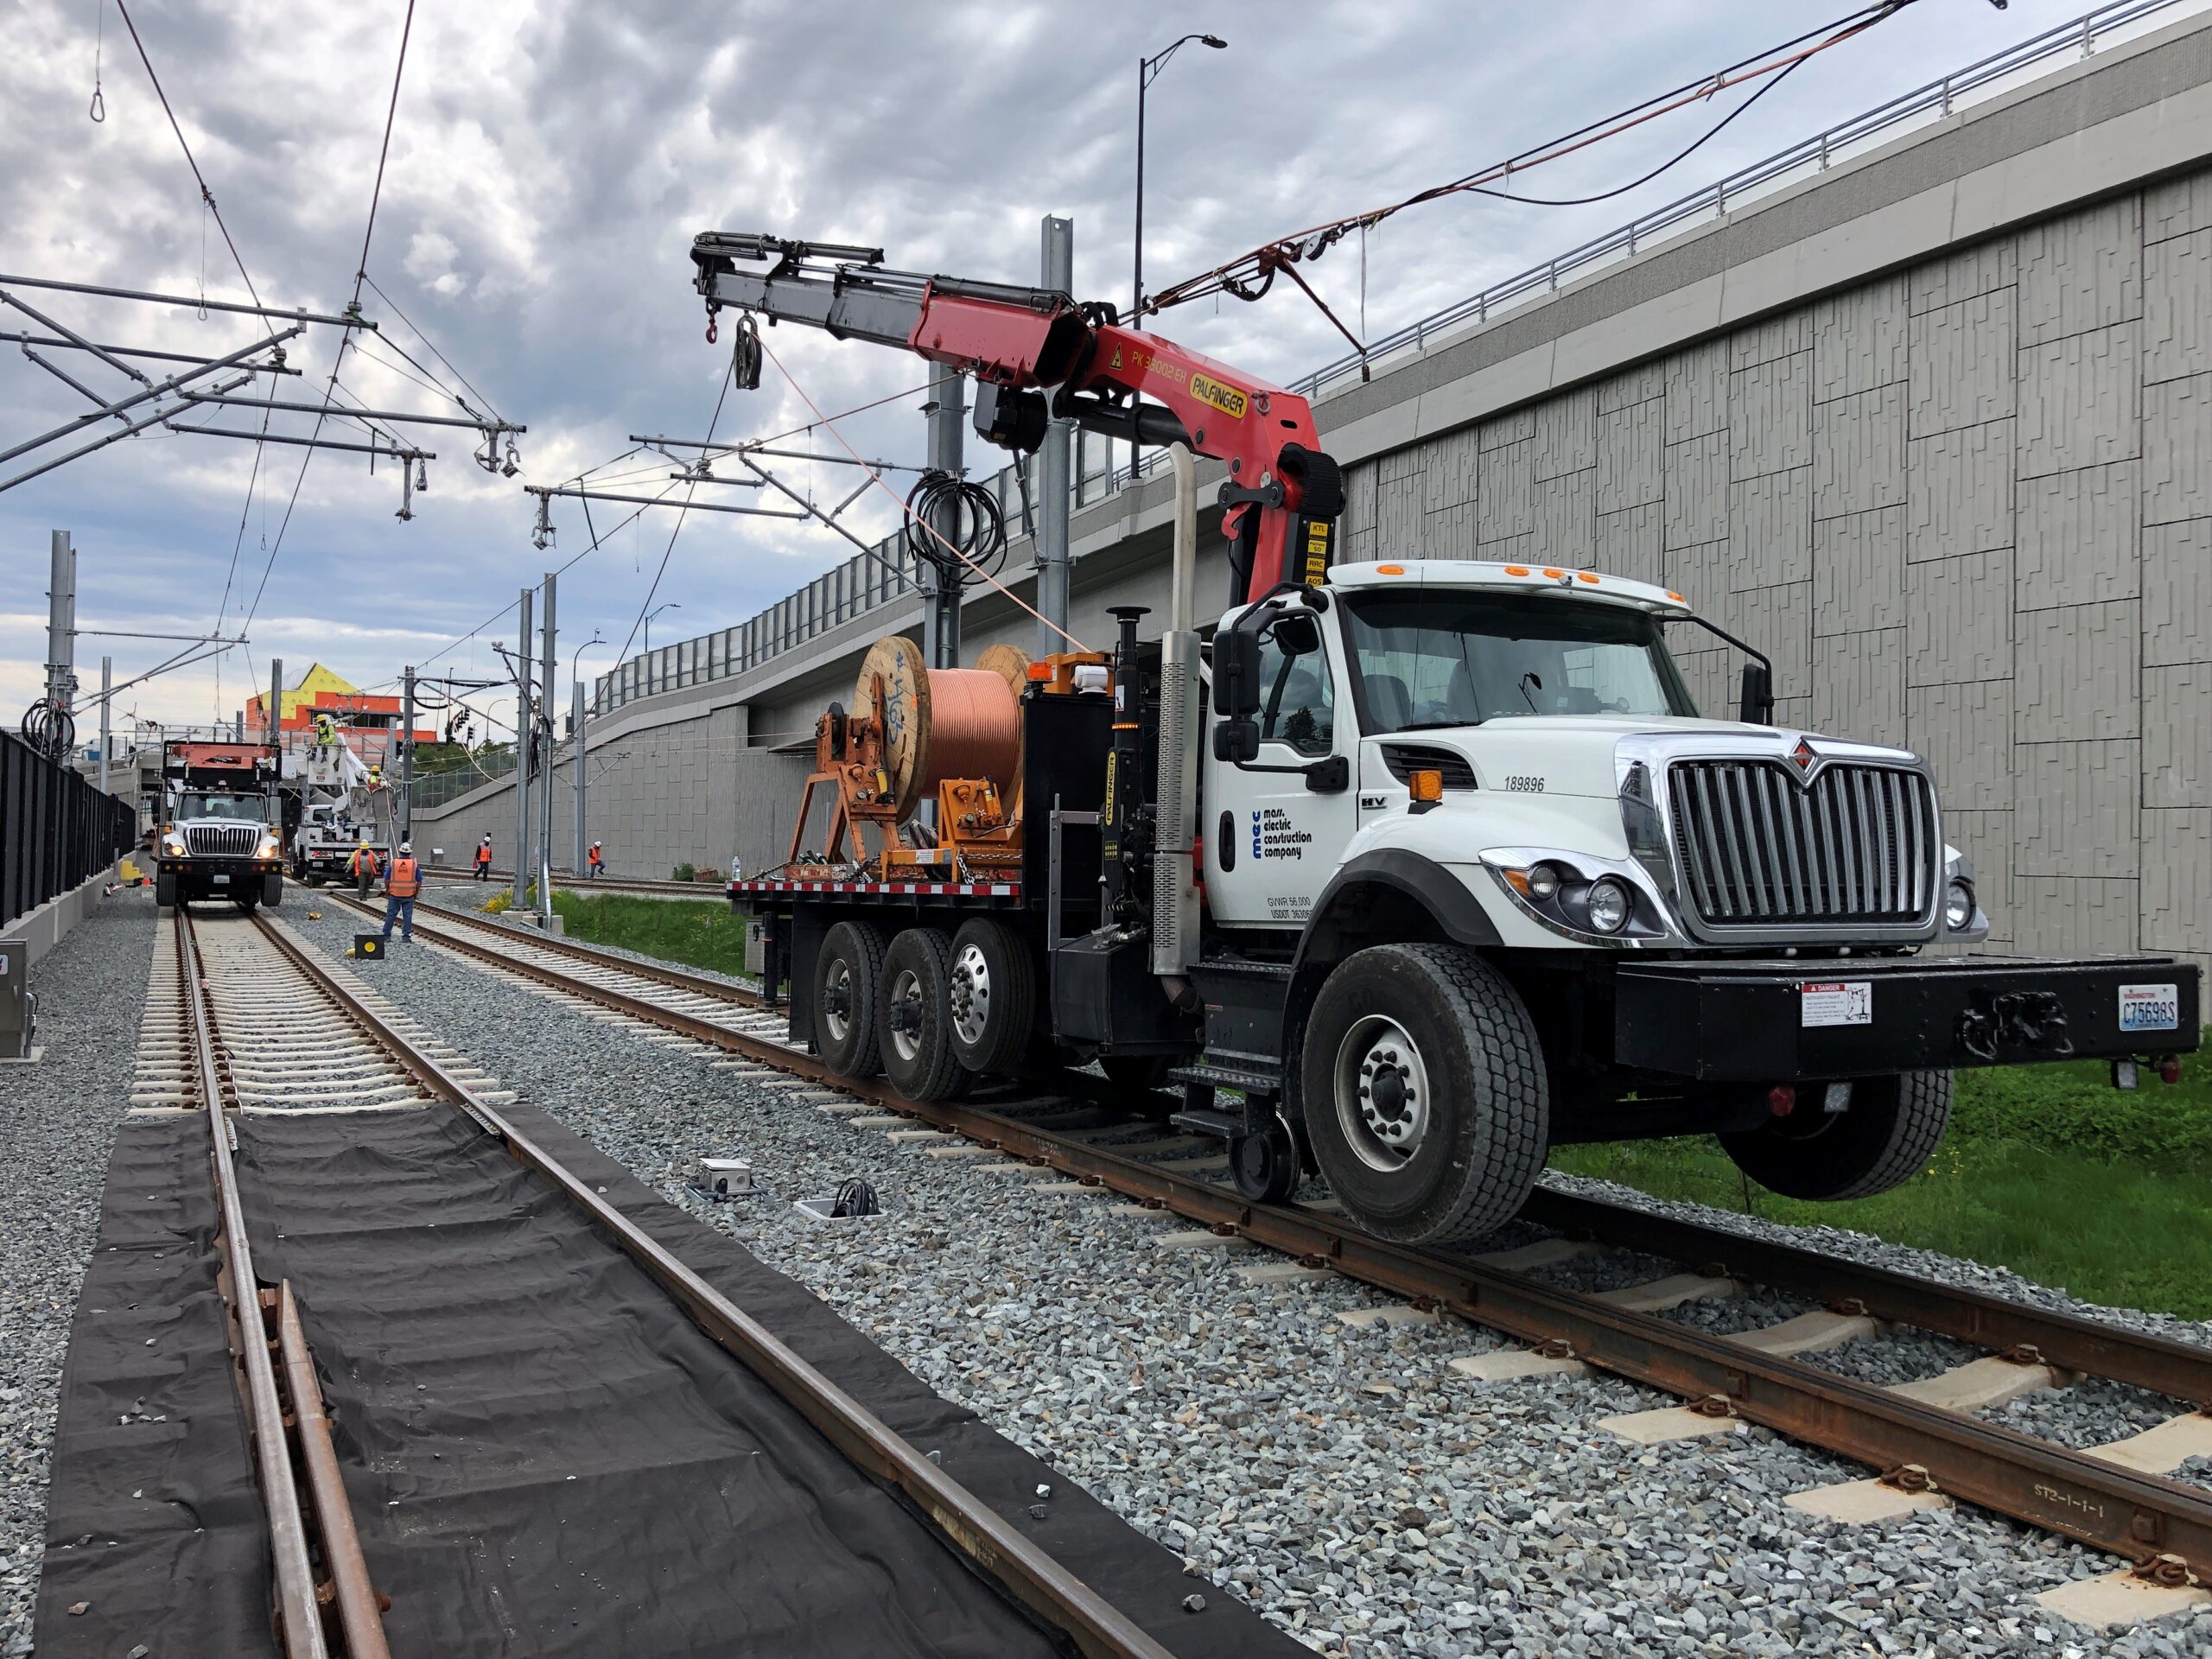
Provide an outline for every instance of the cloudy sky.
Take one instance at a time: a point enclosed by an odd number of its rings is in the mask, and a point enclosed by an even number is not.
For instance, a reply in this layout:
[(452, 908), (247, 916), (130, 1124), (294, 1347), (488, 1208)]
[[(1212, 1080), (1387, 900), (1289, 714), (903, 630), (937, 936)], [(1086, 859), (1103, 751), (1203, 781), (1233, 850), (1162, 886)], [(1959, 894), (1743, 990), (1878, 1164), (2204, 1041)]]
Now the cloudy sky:
[[(122, 694), (117, 711), (175, 722), (228, 718), (278, 655), (292, 672), (315, 658), (365, 686), (392, 681), (405, 661), (483, 676), (513, 638), (516, 588), (592, 545), (580, 506), (556, 502), (557, 547), (536, 550), (524, 483), (556, 483), (621, 454), (631, 432), (699, 435), (713, 411), (728, 351), (707, 346), (686, 247), (700, 229), (756, 229), (885, 247), (893, 266), (1033, 281), (1042, 214), (1076, 219), (1077, 293), (1127, 302), (1137, 59), (1192, 29), (1225, 35), (1227, 52), (1186, 46), (1152, 89), (1147, 128), (1146, 274), (1155, 289), (1276, 235), (1441, 182), (1844, 12), (1849, 0), (1221, 0), (1208, 5), (644, 0), (431, 3), (416, 9), (367, 266), (364, 311), (384, 326), (339, 372), (362, 406), (450, 415), (461, 378), (527, 433), (512, 480), (471, 464), (472, 432), (414, 429), (438, 457), (406, 523), (391, 461), (294, 448), (150, 430), (0, 495), (0, 715), (9, 719), (42, 689), (48, 532), (69, 528), (79, 550), (79, 626), (160, 632), (248, 632), (251, 645)], [(406, 0), (124, 0), (263, 302), (336, 312), (353, 293)], [(246, 292), (112, 0), (3, 0), (8, 50), (0, 55), (0, 273), (243, 301)], [(1364, 315), (1380, 334), (1796, 140), (2080, 14), (2085, 0), (1919, 0), (1871, 36), (1816, 60), (1681, 168), (1631, 195), (1590, 208), (1527, 208), (1461, 196), (1395, 219), (1369, 242)], [(710, 514), (652, 511), (577, 563), (561, 583), (562, 659), (599, 630), (585, 674), (613, 664), (667, 552), (657, 643), (736, 623), (850, 552), (817, 528)], [(1261, 303), (1186, 306), (1163, 331), (1258, 374), (1285, 379), (1339, 354), (1342, 343), (1311, 306), (1283, 288)], [(254, 340), (252, 319), (0, 286), (93, 340), (213, 357)], [(785, 329), (771, 340), (806, 393), (831, 412), (896, 393), (923, 378), (902, 354)], [(1635, 177), (1713, 118), (1702, 106), (1543, 173), (1548, 194), (1576, 195)], [(0, 448), (80, 414), (82, 396), (0, 344)], [(722, 408), (721, 436), (760, 436), (802, 424), (806, 407), (773, 368)], [(918, 462), (924, 423), (912, 397), (845, 423), (865, 454)], [(279, 397), (320, 403), (339, 333), (317, 327), (294, 347)], [(167, 654), (156, 641), (81, 639), (77, 655), (89, 690), (108, 651), (122, 680)], [(1357, 315), (1361, 261), (1353, 243), (1313, 273), (1332, 305)], [(834, 504), (855, 481), (849, 472), (793, 466), (788, 480)], [(111, 397), (128, 383), (77, 353), (47, 357)], [(645, 458), (613, 470), (618, 489), (659, 491), (669, 469)], [(897, 508), (880, 496), (849, 515), (869, 536), (891, 529)], [(198, 422), (257, 430), (259, 416), (236, 409)], [(305, 435), (313, 416), (276, 416), (271, 432)], [(0, 330), (47, 332), (0, 308)], [(97, 63), (106, 119), (88, 119)], [(593, 509), (602, 533), (626, 509)]]

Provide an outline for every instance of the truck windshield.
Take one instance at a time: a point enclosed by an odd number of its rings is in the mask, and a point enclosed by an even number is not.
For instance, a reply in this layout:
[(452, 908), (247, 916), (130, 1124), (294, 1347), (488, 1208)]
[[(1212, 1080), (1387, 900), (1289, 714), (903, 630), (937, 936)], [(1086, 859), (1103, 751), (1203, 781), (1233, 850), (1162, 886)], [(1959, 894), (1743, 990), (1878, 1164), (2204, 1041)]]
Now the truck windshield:
[(177, 816), (180, 820), (226, 819), (256, 823), (265, 823), (265, 804), (260, 796), (223, 793), (187, 793), (182, 797)]
[(1695, 715), (1696, 710), (1665, 646), (1657, 620), (1640, 612), (1569, 598), (1422, 588), (1346, 596), (1350, 652), (1360, 683), (1363, 728), (1368, 734), (1476, 723), (1500, 717), (1579, 715)]

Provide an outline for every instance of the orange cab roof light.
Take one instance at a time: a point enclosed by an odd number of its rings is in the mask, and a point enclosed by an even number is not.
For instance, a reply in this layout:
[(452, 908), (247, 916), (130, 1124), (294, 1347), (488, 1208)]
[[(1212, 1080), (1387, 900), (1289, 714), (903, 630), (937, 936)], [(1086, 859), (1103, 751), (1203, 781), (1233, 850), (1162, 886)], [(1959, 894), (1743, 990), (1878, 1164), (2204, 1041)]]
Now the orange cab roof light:
[(1378, 575), (1395, 575), (1405, 574), (1404, 566), (1394, 563), (1385, 563), (1376, 566)]

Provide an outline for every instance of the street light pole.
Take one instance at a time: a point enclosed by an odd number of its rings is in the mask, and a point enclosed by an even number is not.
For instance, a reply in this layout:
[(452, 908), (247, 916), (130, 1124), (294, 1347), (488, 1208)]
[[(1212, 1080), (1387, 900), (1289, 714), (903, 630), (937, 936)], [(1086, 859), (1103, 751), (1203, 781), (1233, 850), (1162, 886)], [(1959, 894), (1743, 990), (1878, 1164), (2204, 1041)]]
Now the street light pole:
[(683, 607), (679, 601), (670, 601), (652, 609), (644, 617), (644, 652), (649, 658), (651, 653), (650, 637), (650, 626), (653, 618), (667, 610)]
[(588, 704), (579, 671), (581, 656), (593, 645), (605, 643), (596, 629), (592, 637), (572, 652), (571, 666), (572, 708), (571, 725), (574, 809), (574, 851), (572, 870), (579, 880), (587, 874), (587, 734)]
[[(1140, 59), (1133, 251), (1133, 302), (1130, 327), (1141, 330), (1144, 291), (1142, 279), (1142, 241), (1146, 97), (1147, 87), (1181, 46), (1195, 40), (1213, 49), (1225, 49), (1228, 42), (1214, 35), (1193, 33), (1181, 37), (1157, 54)], [(1139, 461), (1140, 447), (1133, 439), (1131, 451), (1131, 471), (1134, 482)]]

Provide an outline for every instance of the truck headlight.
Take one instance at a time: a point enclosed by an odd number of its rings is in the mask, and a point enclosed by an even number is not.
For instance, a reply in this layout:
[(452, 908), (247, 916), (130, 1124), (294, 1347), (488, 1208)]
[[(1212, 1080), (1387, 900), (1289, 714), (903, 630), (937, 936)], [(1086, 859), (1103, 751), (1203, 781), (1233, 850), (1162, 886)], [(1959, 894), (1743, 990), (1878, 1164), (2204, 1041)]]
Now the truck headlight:
[(172, 856), (184, 856), (186, 849), (181, 836), (175, 834), (168, 834), (163, 836), (162, 845), (163, 855)]
[(1632, 912), (1632, 899), (1626, 886), (1614, 876), (1603, 876), (1591, 885), (1586, 898), (1586, 911), (1592, 928), (1605, 935), (1617, 933), (1625, 926)]
[(277, 856), (279, 852), (278, 840), (274, 835), (263, 836), (256, 855), (257, 859), (267, 859)]
[(1548, 901), (1555, 895), (1560, 884), (1559, 871), (1551, 865), (1540, 863), (1530, 868), (1526, 874), (1526, 890), (1530, 897), (1540, 901)]
[(1961, 879), (1953, 879), (1948, 883), (1945, 898), (1944, 918), (1946, 927), (1953, 931), (1963, 930), (1973, 919), (1976, 907), (1974, 893), (1971, 884)]

